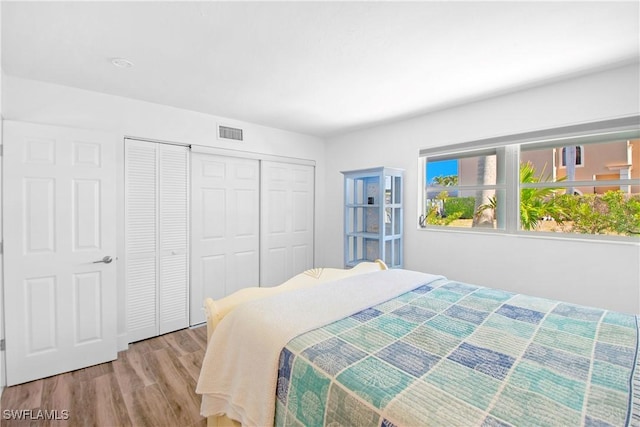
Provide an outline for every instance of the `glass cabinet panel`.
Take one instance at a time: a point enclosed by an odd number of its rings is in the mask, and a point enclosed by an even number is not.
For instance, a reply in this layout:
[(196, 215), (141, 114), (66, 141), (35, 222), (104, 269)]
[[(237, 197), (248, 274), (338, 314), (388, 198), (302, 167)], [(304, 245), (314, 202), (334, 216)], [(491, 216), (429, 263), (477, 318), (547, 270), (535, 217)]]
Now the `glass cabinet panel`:
[(344, 187), (344, 230), (345, 234), (344, 247), (345, 266), (349, 268), (363, 261), (373, 261), (380, 258), (391, 268), (402, 268), (402, 170), (382, 167), (371, 169), (343, 172), (345, 180)]
[(402, 193), (402, 177), (400, 176), (396, 176), (393, 178), (394, 186), (393, 184), (394, 192), (393, 191), (394, 196), (393, 203), (396, 204), (400, 204), (402, 203), (401, 199)]

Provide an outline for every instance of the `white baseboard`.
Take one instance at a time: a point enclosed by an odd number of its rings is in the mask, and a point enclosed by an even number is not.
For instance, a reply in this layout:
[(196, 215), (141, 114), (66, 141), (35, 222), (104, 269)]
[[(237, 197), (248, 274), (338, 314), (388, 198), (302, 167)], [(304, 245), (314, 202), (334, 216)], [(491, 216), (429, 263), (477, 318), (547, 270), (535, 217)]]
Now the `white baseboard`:
[(129, 342), (128, 341), (128, 336), (125, 332), (124, 334), (119, 334), (117, 337), (117, 350), (118, 352), (127, 350)]

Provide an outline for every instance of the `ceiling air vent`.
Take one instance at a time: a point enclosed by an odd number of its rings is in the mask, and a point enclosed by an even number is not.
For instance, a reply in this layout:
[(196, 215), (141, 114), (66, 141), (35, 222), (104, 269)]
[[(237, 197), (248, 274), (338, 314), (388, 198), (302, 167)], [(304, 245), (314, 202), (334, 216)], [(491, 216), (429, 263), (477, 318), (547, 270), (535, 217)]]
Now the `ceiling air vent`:
[(221, 139), (239, 141), (243, 141), (243, 131), (242, 129), (225, 126), (219, 125), (218, 128), (218, 138)]

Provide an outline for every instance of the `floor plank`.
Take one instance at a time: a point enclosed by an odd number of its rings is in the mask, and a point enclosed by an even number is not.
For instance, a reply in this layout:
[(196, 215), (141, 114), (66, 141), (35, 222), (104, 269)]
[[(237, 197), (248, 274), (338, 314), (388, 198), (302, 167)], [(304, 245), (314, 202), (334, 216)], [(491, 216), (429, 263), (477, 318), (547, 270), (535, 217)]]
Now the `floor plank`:
[(188, 328), (187, 332), (201, 348), (201, 349), (206, 350), (207, 344), (207, 340), (206, 327), (197, 327), (199, 328), (189, 329)]
[[(1, 409), (19, 411), (32, 410), (34, 417), (38, 410), (47, 411), (59, 419), (21, 420), (2, 420), (2, 426), (52, 426), (56, 427), (95, 426), (202, 426), (206, 426), (206, 419), (200, 416), (200, 396), (194, 393), (206, 345), (206, 327), (183, 330), (131, 344), (127, 350), (119, 353), (115, 361), (7, 388), (3, 392), (0, 404)], [(62, 419), (64, 411), (68, 411), (68, 419)]]
[(138, 353), (134, 350), (130, 350), (118, 353), (118, 359), (112, 362), (115, 374), (123, 394), (127, 394), (155, 383), (155, 376), (144, 360), (143, 356)]
[(170, 349), (162, 349), (153, 352), (150, 356), (150, 363), (155, 363), (157, 370), (158, 385), (166, 398), (179, 421), (179, 425), (186, 426), (199, 421), (200, 397), (196, 395), (193, 391), (196, 387), (196, 381), (192, 379), (187, 370), (175, 358)]
[(52, 411), (57, 410), (61, 412), (54, 418), (41, 423), (45, 426), (68, 426), (68, 421), (65, 414), (61, 411), (64, 409), (70, 410), (73, 406), (73, 402), (79, 399), (78, 390), (73, 386), (75, 385), (72, 373), (66, 373), (47, 378), (43, 382), (43, 386), (41, 408), (45, 410)]
[(199, 344), (190, 336), (186, 330), (182, 330), (175, 333), (169, 334), (164, 337), (165, 341), (174, 349), (181, 355), (189, 354), (199, 350), (201, 348)]
[(26, 410), (39, 408), (42, 400), (42, 394), (43, 382), (39, 381), (33, 381), (19, 386), (19, 388), (15, 387), (10, 387), (6, 388), (2, 395), (2, 409), (22, 409)]
[(197, 382), (205, 352), (205, 350), (201, 349), (195, 352), (180, 356), (178, 359), (186, 370), (187, 370), (193, 379)]
[(180, 425), (176, 417), (164, 395), (157, 384), (155, 384), (125, 395), (124, 398), (128, 413), (130, 414), (133, 425), (142, 427), (149, 426), (149, 427), (156, 426), (171, 425), (176, 426)]
[(94, 379), (96, 394), (96, 401), (94, 405), (96, 417), (95, 421), (95, 425), (108, 425), (113, 422), (116, 426), (128, 427), (133, 425), (128, 414), (126, 405), (116, 378), (114, 374), (108, 374)]

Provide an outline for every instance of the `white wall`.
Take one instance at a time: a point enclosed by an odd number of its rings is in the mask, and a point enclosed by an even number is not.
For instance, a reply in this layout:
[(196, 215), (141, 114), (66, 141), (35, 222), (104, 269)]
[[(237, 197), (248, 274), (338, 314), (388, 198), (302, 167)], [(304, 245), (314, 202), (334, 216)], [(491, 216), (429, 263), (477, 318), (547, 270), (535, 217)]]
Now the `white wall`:
[(640, 313), (640, 244), (587, 242), (578, 240), (447, 232), (422, 230), (417, 227), (418, 155), (419, 149), (523, 132), (640, 114), (640, 71), (637, 63), (481, 101), (399, 122), (327, 139), (326, 189), (330, 189), (326, 197), (326, 262), (328, 266), (341, 266), (343, 249), (342, 171), (383, 165), (405, 169), (404, 205), (405, 235), (405, 268), (443, 274), (453, 279), (524, 293), (627, 312)]
[[(3, 254), (0, 252), (0, 340), (5, 339), (4, 326), (4, 309), (3, 296), (4, 292), (3, 271)], [(5, 386), (5, 352), (0, 350), (0, 398)], [(2, 159), (0, 159), (0, 241), (3, 241), (2, 224)], [(2, 96), (0, 96), (0, 147), (2, 147), (2, 130), (3, 108)], [(1, 64), (0, 65), (0, 94), (3, 82), (3, 74)], [(2, 39), (1, 30), (0, 32), (0, 58), (2, 57), (1, 53)], [(2, 20), (2, 3), (0, 0), (0, 23)]]
[[(158, 140), (171, 141), (275, 155), (316, 160), (316, 219), (321, 217), (320, 209), (324, 204), (324, 170), (325, 148), (323, 139), (238, 121), (224, 119), (204, 114), (156, 104), (14, 77), (5, 74), (3, 90), (5, 119), (37, 123), (108, 131), (117, 135), (119, 147), (118, 178), (119, 199), (123, 202), (124, 176), (123, 166), (124, 152), (124, 135)], [(126, 325), (124, 271), (118, 268), (118, 320), (119, 348), (124, 348), (126, 343)], [(241, 143), (216, 140), (216, 123), (236, 125), (244, 129), (245, 141)], [(321, 249), (325, 246), (321, 221), (316, 221), (315, 265), (322, 265)], [(124, 213), (121, 204), (116, 228), (120, 230), (118, 249), (120, 257), (124, 252)]]
[[(635, 64), (421, 116), (413, 119), (368, 129), (328, 139), (325, 144), (318, 138), (230, 120), (221, 120), (228, 124), (237, 124), (246, 129), (247, 141), (241, 145), (215, 140), (216, 117), (175, 108), (4, 75), (2, 79), (2, 114), (5, 119), (110, 131), (122, 138), (126, 135), (311, 159), (316, 161), (316, 230), (315, 263), (319, 266), (342, 266), (342, 171), (382, 165), (405, 169), (405, 268), (444, 274), (453, 279), (515, 291), (640, 314), (640, 245), (590, 242), (564, 239), (427, 231), (417, 229), (417, 157), (419, 149), (521, 132), (606, 119), (640, 113), (639, 66)], [(119, 335), (125, 336), (124, 272), (119, 272)], [(118, 229), (123, 230), (123, 217), (119, 216)]]

